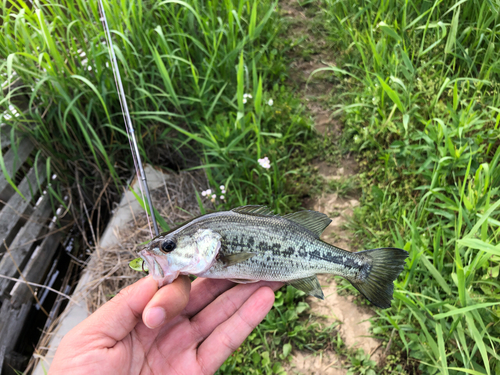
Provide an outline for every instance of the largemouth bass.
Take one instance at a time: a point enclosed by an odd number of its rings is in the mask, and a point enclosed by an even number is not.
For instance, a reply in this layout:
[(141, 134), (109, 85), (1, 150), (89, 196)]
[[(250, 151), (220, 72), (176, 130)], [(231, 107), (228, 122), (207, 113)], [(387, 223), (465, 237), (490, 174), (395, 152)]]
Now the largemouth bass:
[(160, 286), (171, 283), (180, 275), (190, 274), (205, 278), (227, 279), (239, 283), (256, 282), (260, 280), (285, 282), (317, 298), (325, 299), (316, 275), (323, 273), (343, 276), (364, 296), (375, 305), (382, 308), (390, 307), (394, 287), (393, 282), (404, 268), (405, 260), (409, 255), (406, 251), (396, 248), (383, 248), (352, 253), (333, 246), (321, 240), (320, 235), (331, 221), (326, 215), (315, 211), (301, 211), (283, 216), (275, 215), (265, 206), (243, 206), (232, 210), (207, 214), (192, 220), (176, 229), (162, 234), (153, 239), (139, 254), (155, 280), (157, 280)]

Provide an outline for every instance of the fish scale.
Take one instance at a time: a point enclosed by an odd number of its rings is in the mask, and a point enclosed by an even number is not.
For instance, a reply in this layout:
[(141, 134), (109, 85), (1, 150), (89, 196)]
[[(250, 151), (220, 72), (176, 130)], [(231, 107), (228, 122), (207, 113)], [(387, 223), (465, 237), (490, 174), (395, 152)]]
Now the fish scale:
[[(354, 276), (356, 272), (353, 263), (359, 267), (363, 264), (357, 261), (356, 256), (348, 252), (318, 240), (307, 230), (298, 226), (292, 226), (281, 217), (275, 218), (257, 217), (245, 224), (244, 217), (233, 216), (224, 221), (224, 225), (214, 228), (222, 237), (227, 245), (222, 251), (231, 254), (242, 252), (249, 252), (257, 254), (246, 261), (230, 267), (224, 267), (223, 263), (217, 263), (205, 273), (198, 276), (212, 278), (228, 278), (255, 279), (271, 281), (287, 281), (305, 277), (320, 273), (328, 273), (344, 271), (347, 276)], [(337, 259), (350, 260), (349, 267), (326, 260), (332, 258), (333, 253), (337, 253)]]
[(244, 206), (228, 211), (212, 213), (196, 218), (176, 229), (156, 237), (139, 253), (160, 285), (171, 282), (180, 274), (194, 274), (199, 277), (226, 279), (242, 283), (253, 282), (261, 280), (285, 282), (319, 298), (324, 297), (316, 275), (322, 273), (344, 276), (368, 299), (376, 305), (385, 308), (390, 306), (393, 292), (393, 282), (402, 270), (408, 253), (402, 249), (392, 248), (375, 249), (352, 253), (329, 244), (320, 239), (321, 234), (331, 221), (326, 215), (313, 211), (301, 211), (284, 216), (274, 215), (268, 208), (261, 206)]

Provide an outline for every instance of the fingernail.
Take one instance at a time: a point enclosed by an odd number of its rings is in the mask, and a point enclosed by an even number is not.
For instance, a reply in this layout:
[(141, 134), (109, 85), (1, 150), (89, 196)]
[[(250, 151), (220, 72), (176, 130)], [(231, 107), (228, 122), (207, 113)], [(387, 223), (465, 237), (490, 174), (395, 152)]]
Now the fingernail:
[(151, 329), (159, 327), (165, 320), (166, 318), (166, 313), (164, 309), (159, 307), (153, 307), (155, 308), (151, 308), (146, 312), (145, 319), (144, 323)]

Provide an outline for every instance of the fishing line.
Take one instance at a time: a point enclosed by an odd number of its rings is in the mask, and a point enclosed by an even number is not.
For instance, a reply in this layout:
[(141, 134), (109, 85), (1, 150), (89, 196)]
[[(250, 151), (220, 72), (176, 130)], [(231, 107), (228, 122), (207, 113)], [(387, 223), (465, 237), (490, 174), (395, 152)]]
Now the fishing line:
[(151, 237), (153, 237), (149, 215), (151, 215), (151, 217), (156, 235), (159, 235), (158, 225), (155, 218), (154, 211), (149, 190), (138, 147), (134, 129), (132, 124), (124, 91), (119, 70), (107, 21), (102, 0), (98, 1), (101, 22), (105, 32), (105, 37), (109, 52), (112, 69), (120, 103), (131, 150), (135, 169), (139, 184), (142, 199), (144, 203), (144, 195), (146, 195), (150, 211), (148, 216), (147, 207), (145, 210)]

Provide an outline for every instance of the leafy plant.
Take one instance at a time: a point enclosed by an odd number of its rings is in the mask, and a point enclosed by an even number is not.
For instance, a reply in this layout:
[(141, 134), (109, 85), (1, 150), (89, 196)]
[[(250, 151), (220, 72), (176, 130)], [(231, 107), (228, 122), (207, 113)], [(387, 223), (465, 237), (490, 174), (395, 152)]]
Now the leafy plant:
[(348, 375), (360, 374), (363, 375), (376, 375), (376, 367), (377, 363), (375, 361), (371, 360), (369, 355), (365, 353), (362, 349), (358, 349), (352, 354), (348, 356), (350, 364), (350, 367), (347, 372)]
[(426, 373), (495, 373), (500, 362), (497, 352), (500, 317), (498, 313), (500, 285), (496, 268), (499, 264), (498, 229), (500, 198), (498, 189), (500, 178), (498, 164), (500, 156), (498, 69), (499, 34), (494, 30), (499, 18), (498, 6), (492, 3), (469, 1), (398, 1), (344, 2), (332, 0), (324, 4), (325, 24), (331, 38), (344, 53), (335, 66), (318, 69), (333, 72), (344, 93), (340, 101), (331, 103), (344, 118), (344, 138), (350, 149), (357, 152), (362, 171), (359, 177), (362, 194), (361, 206), (356, 209), (352, 226), (363, 247), (399, 246), (411, 252), (407, 267), (395, 289), (396, 300), (390, 310), (380, 311), (374, 331), (382, 338), (395, 331), (398, 344), (411, 357), (420, 360), (420, 369)]

